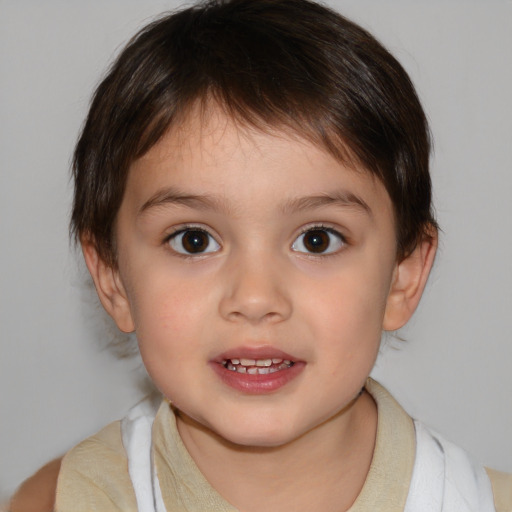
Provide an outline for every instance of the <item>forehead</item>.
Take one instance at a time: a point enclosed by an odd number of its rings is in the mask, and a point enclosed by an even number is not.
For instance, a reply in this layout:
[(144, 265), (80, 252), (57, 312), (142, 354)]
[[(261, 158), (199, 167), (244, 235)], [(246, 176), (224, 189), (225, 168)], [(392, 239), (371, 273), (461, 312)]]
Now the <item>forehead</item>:
[(392, 215), (390, 199), (382, 183), (372, 174), (357, 164), (341, 162), (325, 149), (289, 128), (267, 126), (259, 128), (234, 120), (217, 107), (206, 112), (195, 109), (178, 124), (174, 125), (147, 153), (132, 164), (129, 174), (125, 198), (140, 209), (155, 197), (172, 187), (185, 194), (210, 195), (239, 211), (258, 201), (281, 208), (303, 198), (314, 196), (339, 196), (356, 205), (367, 207), (369, 212), (378, 211)]

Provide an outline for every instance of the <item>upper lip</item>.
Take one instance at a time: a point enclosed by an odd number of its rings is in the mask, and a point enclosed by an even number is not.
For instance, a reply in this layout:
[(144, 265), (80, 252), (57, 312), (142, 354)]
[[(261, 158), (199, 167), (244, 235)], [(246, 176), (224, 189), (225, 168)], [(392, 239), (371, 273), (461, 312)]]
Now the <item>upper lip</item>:
[(257, 346), (259, 347), (249, 346), (242, 346), (230, 349), (224, 352), (214, 359), (215, 362), (221, 363), (224, 361), (232, 359), (242, 359), (240, 358), (257, 360), (270, 359), (279, 359), (288, 360), (294, 362), (300, 361), (297, 357), (269, 345)]

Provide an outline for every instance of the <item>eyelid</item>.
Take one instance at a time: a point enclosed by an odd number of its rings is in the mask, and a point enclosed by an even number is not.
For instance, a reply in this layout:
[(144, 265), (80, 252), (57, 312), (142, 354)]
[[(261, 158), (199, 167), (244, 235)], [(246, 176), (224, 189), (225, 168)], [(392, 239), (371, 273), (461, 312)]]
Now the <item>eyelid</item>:
[(201, 223), (183, 223), (170, 227), (168, 231), (164, 236), (164, 243), (173, 237), (185, 231), (200, 231), (204, 232), (208, 234), (217, 240), (220, 238), (218, 234), (213, 229), (208, 226)]

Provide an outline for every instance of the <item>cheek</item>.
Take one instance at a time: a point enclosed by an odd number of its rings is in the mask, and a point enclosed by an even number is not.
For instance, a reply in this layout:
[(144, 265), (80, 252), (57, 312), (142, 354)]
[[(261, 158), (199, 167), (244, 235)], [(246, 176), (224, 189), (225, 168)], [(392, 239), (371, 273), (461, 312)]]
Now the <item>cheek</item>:
[(315, 290), (310, 290), (307, 301), (307, 306), (309, 310), (323, 317), (323, 325), (336, 331), (340, 334), (361, 330), (378, 331), (382, 330), (382, 322), (388, 294), (389, 280), (365, 267), (363, 272), (358, 273), (349, 271), (341, 272), (334, 276), (323, 284), (314, 283)]
[(201, 345), (201, 331), (204, 327), (204, 313), (193, 289), (175, 280), (171, 287), (161, 278), (154, 280), (148, 279), (143, 287), (136, 288), (136, 299), (132, 304), (134, 315), (136, 334), (142, 359), (150, 377), (163, 394), (174, 402), (180, 403), (182, 383), (192, 378), (193, 372), (198, 370), (196, 361)]
[(303, 316), (314, 329), (311, 335), (321, 349), (316, 352), (319, 358), (323, 357), (331, 375), (361, 373), (369, 372), (372, 367), (380, 345), (382, 326), (390, 278), (364, 265), (364, 272), (342, 272), (332, 278), (322, 286), (317, 282), (313, 285), (316, 289), (312, 290), (305, 302)]
[(204, 282), (200, 286), (193, 282), (173, 276), (169, 280), (162, 272), (157, 272), (152, 275), (146, 274), (144, 279), (139, 281), (132, 291), (130, 305), (135, 325), (135, 330), (141, 347), (146, 344), (163, 349), (175, 346), (179, 343), (189, 345), (193, 343), (199, 331), (207, 320), (206, 304), (211, 303), (208, 296), (206, 296)]

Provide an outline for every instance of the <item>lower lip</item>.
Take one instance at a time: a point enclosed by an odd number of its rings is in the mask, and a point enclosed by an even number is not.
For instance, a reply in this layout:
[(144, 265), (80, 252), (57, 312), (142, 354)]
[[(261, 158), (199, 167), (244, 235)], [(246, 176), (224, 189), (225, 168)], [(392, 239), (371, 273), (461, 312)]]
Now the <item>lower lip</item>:
[(221, 364), (216, 362), (211, 362), (213, 369), (225, 384), (238, 391), (249, 394), (265, 394), (275, 392), (286, 385), (300, 374), (305, 367), (305, 363), (301, 362), (297, 362), (288, 368), (273, 373), (265, 374), (243, 374), (235, 371), (229, 370)]

